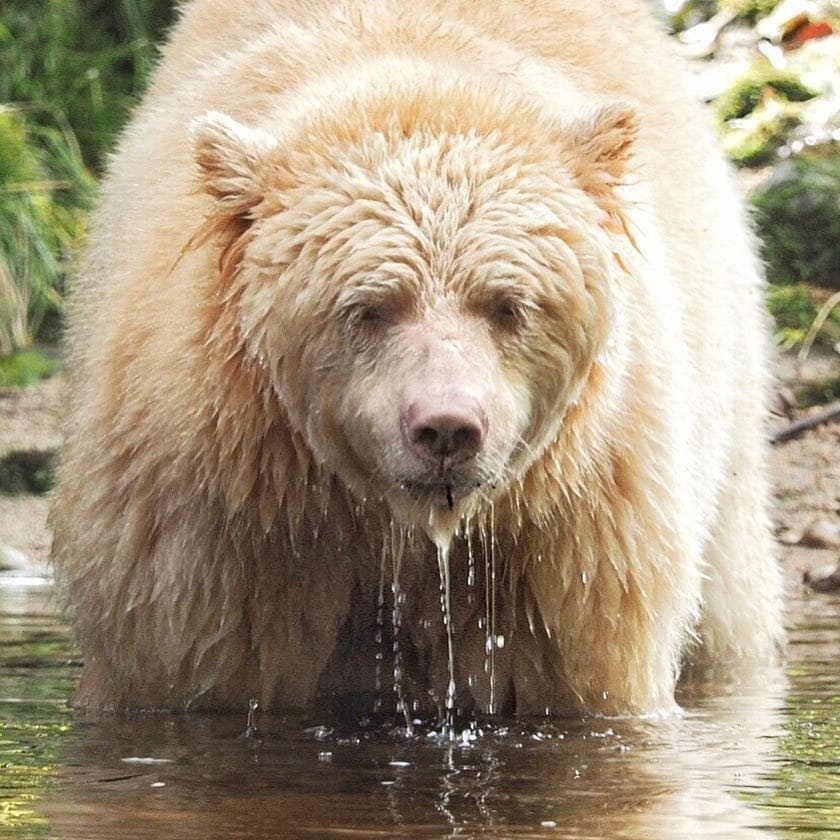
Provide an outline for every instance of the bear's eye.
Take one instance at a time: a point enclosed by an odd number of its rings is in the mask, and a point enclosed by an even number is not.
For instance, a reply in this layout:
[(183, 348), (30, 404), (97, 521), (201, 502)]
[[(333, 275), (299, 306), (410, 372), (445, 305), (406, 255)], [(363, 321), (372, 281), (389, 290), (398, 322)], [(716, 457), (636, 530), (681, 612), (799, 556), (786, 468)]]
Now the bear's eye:
[(516, 319), (518, 315), (517, 307), (512, 303), (500, 303), (494, 311), (494, 316), (496, 320), (503, 321), (508, 321)]
[(518, 331), (524, 326), (527, 319), (527, 312), (526, 308), (521, 302), (504, 299), (495, 302), (490, 311), (490, 319), (492, 324), (500, 329), (511, 332)]
[(390, 324), (392, 319), (390, 313), (386, 308), (376, 304), (360, 303), (348, 307), (345, 311), (345, 321), (347, 326), (352, 333), (362, 335), (371, 335), (385, 330)]
[(356, 315), (357, 321), (362, 324), (373, 325), (386, 322), (386, 316), (381, 308), (373, 306), (360, 307)]

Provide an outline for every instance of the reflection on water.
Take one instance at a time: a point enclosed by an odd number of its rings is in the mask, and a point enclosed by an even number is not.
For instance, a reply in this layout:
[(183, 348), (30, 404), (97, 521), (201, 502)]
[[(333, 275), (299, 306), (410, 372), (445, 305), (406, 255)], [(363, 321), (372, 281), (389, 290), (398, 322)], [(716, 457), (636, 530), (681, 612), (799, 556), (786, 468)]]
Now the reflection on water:
[(321, 722), (257, 715), (260, 738), (244, 738), (248, 709), (238, 716), (138, 716), (92, 720), (75, 717), (65, 706), (78, 674), (67, 635), (43, 582), (0, 579), (0, 837), (113, 838), (261, 838), (323, 836), (422, 837), (706, 838), (836, 836), (840, 809), (840, 597), (801, 598), (794, 606), (787, 676), (764, 675), (759, 684), (706, 695), (683, 693), (684, 716), (661, 720), (510, 721), (507, 725), (477, 726), (455, 745), (442, 745), (432, 732), (334, 732)]

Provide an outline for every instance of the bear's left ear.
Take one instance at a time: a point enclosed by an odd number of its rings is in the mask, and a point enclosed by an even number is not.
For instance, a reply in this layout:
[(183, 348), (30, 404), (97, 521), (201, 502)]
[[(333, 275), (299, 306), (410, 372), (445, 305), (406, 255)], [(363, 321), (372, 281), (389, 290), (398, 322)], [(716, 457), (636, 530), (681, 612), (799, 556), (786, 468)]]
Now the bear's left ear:
[(632, 108), (622, 103), (614, 103), (602, 106), (590, 114), (581, 116), (565, 127), (563, 140), (568, 153), (565, 162), (582, 187), (600, 204), (614, 187), (620, 185), (627, 172), (633, 145), (639, 129), (638, 116)]
[(193, 144), (195, 159), (199, 166), (204, 188), (215, 199), (226, 214), (244, 217), (265, 195), (264, 170), (268, 155), (279, 145), (277, 139), (264, 130), (247, 127), (223, 113), (211, 111), (193, 121), (190, 126), (190, 138)]

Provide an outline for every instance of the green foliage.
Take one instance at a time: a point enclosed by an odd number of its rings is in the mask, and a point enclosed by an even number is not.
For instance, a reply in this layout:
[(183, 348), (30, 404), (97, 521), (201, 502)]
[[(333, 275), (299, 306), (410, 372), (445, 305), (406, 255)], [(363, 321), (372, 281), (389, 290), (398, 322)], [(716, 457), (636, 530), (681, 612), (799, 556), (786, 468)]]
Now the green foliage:
[(793, 129), (799, 125), (801, 104), (818, 95), (793, 74), (779, 72), (767, 61), (762, 59), (715, 101), (713, 109), (721, 125), (724, 147), (731, 160), (739, 166), (754, 167), (772, 162), (776, 156), (776, 150), (784, 144)]
[(19, 387), (34, 383), (50, 377), (57, 371), (58, 364), (55, 360), (33, 350), (27, 350), (0, 357), (0, 388)]
[(840, 288), (840, 155), (823, 158), (804, 156), (785, 162), (755, 194), (752, 199), (770, 282), (778, 284), (807, 282), (829, 288)]
[(768, 15), (780, 2), (780, 0), (720, 0), (719, 5), (721, 9), (726, 9), (732, 11), (736, 16), (736, 18), (749, 22), (754, 22)]
[(60, 309), (64, 274), (84, 229), (84, 219), (94, 194), (94, 180), (84, 165), (72, 133), (65, 127), (28, 124), (23, 112), (0, 105), (0, 355), (9, 354), (31, 343), (47, 313)]
[(672, 12), (667, 21), (672, 33), (681, 32), (710, 19), (717, 11), (717, 0), (685, 0), (679, 8)]
[[(776, 323), (776, 337), (782, 347), (788, 349), (802, 345), (820, 309), (816, 301), (812, 289), (804, 284), (793, 284), (777, 285), (771, 284), (768, 289), (767, 302), (768, 308)], [(817, 343), (829, 347), (840, 341), (840, 312), (834, 310), (828, 316), (817, 337)]]
[(807, 384), (798, 388), (796, 394), (798, 405), (804, 408), (840, 401), (840, 373)]
[(801, 102), (814, 98), (817, 94), (797, 78), (794, 74), (780, 72), (766, 62), (761, 62), (747, 74), (739, 79), (723, 94), (714, 102), (714, 109), (720, 121), (742, 118), (753, 112), (765, 95), (774, 95), (791, 102)]
[(20, 493), (29, 493), (42, 494), (47, 492), (52, 488), (54, 481), (54, 468), (55, 454), (50, 451), (28, 450), (14, 450), (0, 458), (0, 492), (9, 494)]
[(751, 114), (725, 130), (722, 141), (725, 152), (731, 161), (738, 166), (752, 168), (770, 164), (776, 159), (777, 149), (782, 146), (792, 130), (800, 123), (791, 106), (775, 106), (757, 109)]
[(4, 0), (0, 17), (0, 357), (29, 345), (45, 321), (53, 334), (60, 314), (65, 274), (83, 236), (85, 214), (92, 204), (96, 184), (89, 168), (100, 169), (153, 65), (156, 41), (173, 17), (172, 0)]
[(59, 120), (72, 127), (88, 164), (100, 168), (155, 61), (155, 43), (172, 19), (172, 0), (4, 0), (0, 29), (0, 102), (26, 103), (37, 105), (36, 119), (47, 125)]

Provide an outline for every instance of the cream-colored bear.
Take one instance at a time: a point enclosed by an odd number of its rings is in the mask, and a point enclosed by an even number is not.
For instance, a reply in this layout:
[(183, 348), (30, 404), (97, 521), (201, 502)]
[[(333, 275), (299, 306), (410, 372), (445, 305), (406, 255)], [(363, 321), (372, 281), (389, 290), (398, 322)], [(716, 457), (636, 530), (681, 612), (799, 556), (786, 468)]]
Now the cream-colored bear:
[(125, 708), (242, 708), (254, 696), (266, 707), (309, 706), (329, 697), (382, 695), (413, 711), (445, 706), (496, 712), (652, 713), (673, 709), (675, 683), (685, 662), (749, 667), (773, 660), (780, 640), (780, 582), (767, 520), (763, 416), (767, 381), (761, 279), (747, 220), (702, 115), (685, 93), (686, 81), (641, 3), (619, 0), (604, 15), (583, 0), (451, 0), (413, 5), (397, 0), (336, 0), (320, 2), (196, 0), (185, 8), (154, 82), (112, 162), (70, 316), (71, 407), (66, 450), (54, 509), (55, 559), (88, 660), (77, 701), (83, 706)]

